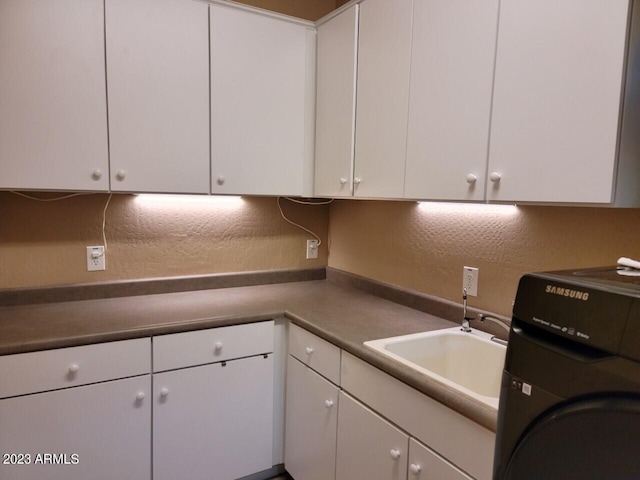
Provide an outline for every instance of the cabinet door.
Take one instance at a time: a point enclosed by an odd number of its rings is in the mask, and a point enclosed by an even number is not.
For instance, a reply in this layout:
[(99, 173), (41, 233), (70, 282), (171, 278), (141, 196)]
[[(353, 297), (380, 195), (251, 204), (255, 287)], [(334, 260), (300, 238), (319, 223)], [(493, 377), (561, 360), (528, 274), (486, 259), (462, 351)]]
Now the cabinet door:
[(414, 439), (410, 439), (409, 454), (409, 480), (424, 480), (428, 479), (449, 480), (472, 480), (472, 478), (432, 450), (426, 447)]
[(209, 193), (209, 94), (208, 9), (207, 4), (191, 0), (106, 0), (106, 25), (111, 185), (113, 191), (195, 193)]
[(5, 454), (29, 454), (29, 465), (7, 465), (0, 462), (0, 477), (4, 480), (61, 480), (78, 479), (109, 480), (116, 479), (149, 480), (151, 456), (151, 420), (150, 375), (0, 400), (0, 453)]
[(287, 366), (287, 380), (285, 434), (285, 469), (297, 480), (329, 480), (335, 477), (338, 409), (338, 388), (289, 355)]
[(359, 197), (402, 198), (404, 189), (406, 142), (408, 114), (411, 31), (413, 0), (368, 0), (360, 5), (359, 41), (357, 83), (356, 134), (355, 146), (354, 195)]
[(1, 0), (0, 8), (0, 189), (109, 190), (104, 47), (104, 25), (103, 2), (99, 0)]
[(351, 8), (318, 27), (317, 38), (317, 95), (316, 118), (315, 182), (314, 194), (320, 196), (351, 196), (353, 192), (353, 174), (355, 114), (358, 16), (359, 6), (354, 4)]
[(485, 182), (498, 15), (499, 0), (414, 0), (410, 98), (405, 187), (405, 197), (420, 199), (459, 200), (484, 200)]
[(154, 375), (153, 466), (153, 480), (185, 478), (192, 480), (234, 480), (272, 467), (273, 423), (273, 354), (267, 357), (259, 356), (173, 371)]
[(259, 14), (217, 5), (210, 5), (211, 77), (211, 123), (212, 193), (229, 194), (250, 194), (299, 195), (303, 192), (305, 168), (305, 105), (307, 81), (307, 28), (301, 25)]
[(487, 198), (491, 200), (554, 202), (582, 202), (611, 203), (615, 161), (629, 0), (568, 0), (560, 2), (552, 0), (503, 0), (501, 4), (490, 147), (489, 172), (496, 181), (488, 186)]
[(339, 402), (338, 434), (337, 457), (336, 480), (351, 480), (356, 479), (379, 480), (404, 480), (407, 476), (408, 437), (394, 426), (349, 396), (341, 392)]

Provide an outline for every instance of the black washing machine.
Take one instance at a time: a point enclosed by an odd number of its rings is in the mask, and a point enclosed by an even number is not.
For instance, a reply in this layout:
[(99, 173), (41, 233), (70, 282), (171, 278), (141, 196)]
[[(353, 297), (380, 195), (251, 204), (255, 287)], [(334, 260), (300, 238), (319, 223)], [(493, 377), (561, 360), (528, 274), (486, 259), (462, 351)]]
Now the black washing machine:
[(612, 267), (525, 275), (520, 281), (515, 303), (501, 389), (493, 480), (640, 480), (640, 276), (635, 272)]

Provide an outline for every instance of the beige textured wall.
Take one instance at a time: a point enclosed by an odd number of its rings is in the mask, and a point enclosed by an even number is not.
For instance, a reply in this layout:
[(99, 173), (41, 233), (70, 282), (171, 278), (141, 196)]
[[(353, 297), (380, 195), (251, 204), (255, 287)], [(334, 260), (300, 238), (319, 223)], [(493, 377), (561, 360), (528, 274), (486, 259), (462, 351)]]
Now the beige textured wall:
[(479, 267), (479, 296), (469, 300), (470, 305), (509, 316), (519, 277), (525, 272), (581, 267), (590, 267), (614, 264), (621, 255), (640, 259), (640, 209), (579, 208), (536, 206), (505, 207), (428, 204), (420, 205), (414, 202), (338, 201), (331, 205), (329, 266), (364, 276), (456, 301), (461, 302), (462, 266)]
[(236, 0), (240, 3), (274, 11), (296, 17), (314, 21), (329, 13), (336, 8), (336, 0)]
[[(217, 200), (210, 197), (170, 197), (114, 195), (107, 211), (106, 233), (108, 245), (106, 272), (86, 272), (85, 246), (102, 244), (102, 214), (107, 195), (89, 195), (48, 203), (40, 203), (3, 192), (0, 197), (0, 288), (93, 282), (111, 280), (263, 270), (323, 267), (327, 264), (326, 242), (321, 245), (319, 259), (305, 260), (307, 234), (282, 220), (274, 198), (256, 197)], [(329, 210), (327, 206), (308, 206), (293, 204), (282, 200), (283, 211), (293, 220), (306, 226), (326, 240)], [(53, 194), (32, 194), (42, 196), (57, 196)]]

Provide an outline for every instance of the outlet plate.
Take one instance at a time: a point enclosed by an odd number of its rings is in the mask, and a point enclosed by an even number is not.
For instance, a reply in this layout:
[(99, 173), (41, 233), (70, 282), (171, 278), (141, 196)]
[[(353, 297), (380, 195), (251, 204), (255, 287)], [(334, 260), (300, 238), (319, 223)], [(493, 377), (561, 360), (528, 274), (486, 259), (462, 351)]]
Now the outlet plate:
[(306, 249), (306, 259), (317, 259), (318, 257), (318, 240), (314, 239), (312, 240), (307, 240)]
[(106, 264), (105, 251), (104, 246), (86, 246), (87, 271), (102, 271), (106, 270)]
[(479, 272), (478, 268), (465, 266), (463, 268), (463, 291), (466, 287), (468, 296), (478, 296), (478, 280)]

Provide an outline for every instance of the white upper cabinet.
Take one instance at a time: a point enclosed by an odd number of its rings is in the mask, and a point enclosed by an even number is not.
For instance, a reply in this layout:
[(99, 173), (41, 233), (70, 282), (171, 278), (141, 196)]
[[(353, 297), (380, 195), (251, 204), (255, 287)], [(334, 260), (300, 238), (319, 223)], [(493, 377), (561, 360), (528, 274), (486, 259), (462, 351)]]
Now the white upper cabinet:
[(612, 201), (616, 159), (617, 140), (623, 78), (627, 19), (629, 7), (628, 0), (502, 0), (501, 4), (488, 172), (493, 182), (488, 185), (487, 200), (510, 201), (608, 203)]
[(315, 33), (314, 29), (269, 15), (214, 4), (210, 5), (211, 90), (211, 192), (217, 194), (301, 195), (312, 191), (312, 152), (306, 152), (312, 144), (313, 132), (307, 133), (314, 117), (313, 86)]
[(409, 116), (407, 143), (405, 198), (448, 200), (484, 200), (487, 157), (499, 0), (415, 0), (413, 22)]
[(111, 187), (113, 191), (189, 193), (209, 193), (209, 91), (208, 10), (207, 4), (191, 0), (106, 0), (106, 25)]
[(367, 0), (360, 5), (359, 41), (357, 83), (354, 185), (354, 195), (359, 197), (402, 198), (404, 190), (406, 143), (408, 114), (411, 32), (413, 0)]
[(358, 15), (359, 5), (354, 5), (347, 10), (319, 26), (317, 30), (317, 90), (314, 194), (318, 196), (351, 196), (353, 192), (353, 171), (357, 51), (358, 29)]
[(103, 14), (103, 0), (1, 0), (0, 5), (0, 189), (39, 189), (104, 191), (109, 189)]

